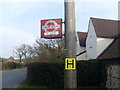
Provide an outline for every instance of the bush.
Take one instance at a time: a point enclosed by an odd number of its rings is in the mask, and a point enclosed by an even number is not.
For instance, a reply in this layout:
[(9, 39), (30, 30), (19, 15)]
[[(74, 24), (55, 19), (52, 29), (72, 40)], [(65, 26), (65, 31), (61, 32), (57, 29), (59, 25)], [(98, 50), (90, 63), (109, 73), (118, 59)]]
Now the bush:
[(63, 87), (64, 83), (63, 84), (64, 78), (64, 63), (60, 63), (46, 62), (36, 62), (38, 63), (33, 63), (29, 64), (27, 69), (28, 69), (27, 77), (29, 82), (30, 82), (29, 84), (39, 85), (41, 86), (45, 86), (59, 88)]
[(9, 67), (7, 63), (2, 63), (2, 69), (4, 70), (9, 68)]
[[(63, 88), (64, 86), (64, 63), (60, 62), (62, 63), (54, 62), (39, 62), (35, 63), (32, 63), (28, 64), (28, 68), (27, 79), (29, 83), (30, 84), (35, 85), (46, 86), (56, 88)], [(89, 61), (78, 61), (77, 64), (77, 79), (78, 87), (82, 87), (85, 86), (85, 87), (90, 86), (101, 86), (101, 84), (104, 84), (105, 86), (106, 78), (106, 71), (105, 67), (103, 67), (102, 63), (97, 60), (95, 61), (96, 60), (91, 60)]]
[(85, 86), (98, 86), (102, 87), (100, 86), (104, 87), (106, 82), (106, 69), (105, 65), (101, 64), (103, 63), (97, 60), (90, 60), (88, 61), (81, 61), (77, 62), (77, 70), (78, 68), (77, 73), (77, 82), (79, 87), (83, 86), (87, 87)]
[(20, 68), (24, 67), (24, 64), (12, 62), (4, 62), (6, 63), (2, 63), (2, 69), (4, 70), (9, 69), (13, 69)]
[(16, 68), (16, 66), (14, 62), (6, 62), (8, 63), (4, 63), (3, 62), (2, 67), (3, 70), (8, 69), (12, 69)]

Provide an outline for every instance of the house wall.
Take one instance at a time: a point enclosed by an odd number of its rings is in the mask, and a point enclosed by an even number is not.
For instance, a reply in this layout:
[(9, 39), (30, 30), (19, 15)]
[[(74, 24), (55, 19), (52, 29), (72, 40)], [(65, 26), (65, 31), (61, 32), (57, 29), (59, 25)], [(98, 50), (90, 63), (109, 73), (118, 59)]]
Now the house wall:
[(76, 34), (76, 55), (80, 53), (81, 52), (80, 49), (80, 44), (79, 39), (77, 33)]
[(81, 46), (80, 49), (81, 53), (82, 52), (86, 50), (86, 47)]
[(97, 38), (93, 25), (91, 20), (90, 20), (88, 28), (88, 34), (86, 42), (86, 46), (87, 54), (86, 52), (87, 56), (87, 59), (95, 59), (97, 56)]
[[(86, 49), (86, 47), (80, 46), (80, 44), (77, 33), (76, 34), (76, 42), (77, 40), (76, 45), (76, 55), (80, 53), (81, 52), (85, 51)], [(86, 53), (83, 54), (76, 57), (76, 60), (86, 60)]]
[[(83, 54), (76, 57), (77, 60), (87, 60), (87, 59), (86, 55), (87, 57), (86, 53)], [(86, 49), (86, 47), (82, 47), (81, 45), (80, 50), (80, 52), (78, 53), (85, 51)]]
[(107, 78), (106, 87), (114, 90), (119, 90), (120, 88), (120, 65), (109, 65), (107, 69)]
[(97, 38), (97, 56), (99, 56), (108, 46), (112, 43), (114, 39), (102, 38)]
[(78, 61), (81, 60), (87, 60), (86, 55), (86, 53), (85, 53), (81, 55), (76, 57), (76, 58)]

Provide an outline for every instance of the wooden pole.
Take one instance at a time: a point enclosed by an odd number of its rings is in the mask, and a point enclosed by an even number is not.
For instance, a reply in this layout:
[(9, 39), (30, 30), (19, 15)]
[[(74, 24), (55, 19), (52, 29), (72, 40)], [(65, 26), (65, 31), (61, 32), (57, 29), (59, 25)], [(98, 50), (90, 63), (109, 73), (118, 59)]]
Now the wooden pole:
[[(66, 58), (75, 58), (76, 56), (76, 39), (75, 34), (76, 30), (75, 23), (75, 9), (74, 0), (70, 0), (70, 2), (69, 2), (65, 0), (64, 2), (65, 8), (65, 44), (66, 54)], [(65, 70), (64, 75), (64, 88), (67, 89), (73, 90), (73, 89), (75, 90), (77, 87), (77, 83), (76, 70)]]

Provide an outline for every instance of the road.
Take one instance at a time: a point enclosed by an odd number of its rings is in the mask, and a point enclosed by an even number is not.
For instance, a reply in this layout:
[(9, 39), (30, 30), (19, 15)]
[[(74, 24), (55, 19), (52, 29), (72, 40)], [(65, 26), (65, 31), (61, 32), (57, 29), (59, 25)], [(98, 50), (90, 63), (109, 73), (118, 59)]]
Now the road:
[(25, 68), (23, 69), (17, 70), (7, 71), (3, 71), (2, 74), (2, 88), (16, 88), (22, 81), (26, 79), (26, 77), (27, 69)]

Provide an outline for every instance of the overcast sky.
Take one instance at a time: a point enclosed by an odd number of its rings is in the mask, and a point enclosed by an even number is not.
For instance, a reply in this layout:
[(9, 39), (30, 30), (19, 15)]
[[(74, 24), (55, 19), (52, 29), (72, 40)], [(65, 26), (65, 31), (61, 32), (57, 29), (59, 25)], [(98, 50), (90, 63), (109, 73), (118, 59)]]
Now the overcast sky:
[[(14, 50), (16, 46), (20, 46), (22, 44), (28, 44), (32, 45), (35, 41), (36, 39), (40, 38), (40, 20), (45, 19), (49, 19), (62, 18), (64, 22), (64, 5), (63, 0), (1, 0), (0, 3), (0, 56), (7, 58), (10, 56), (13, 56), (13, 50)], [(87, 31), (88, 24), (89, 22), (89, 18), (92, 17), (101, 18), (118, 20), (118, 1), (120, 0), (99, 0), (101, 1), (95, 0), (89, 0), (89, 2), (86, 0), (76, 0), (75, 6), (76, 10), (76, 30), (79, 31)]]

